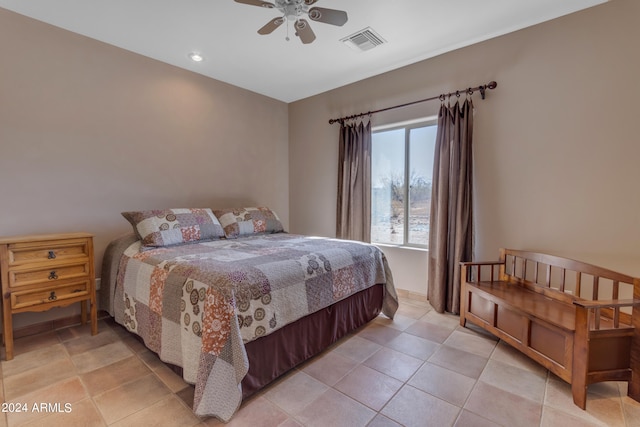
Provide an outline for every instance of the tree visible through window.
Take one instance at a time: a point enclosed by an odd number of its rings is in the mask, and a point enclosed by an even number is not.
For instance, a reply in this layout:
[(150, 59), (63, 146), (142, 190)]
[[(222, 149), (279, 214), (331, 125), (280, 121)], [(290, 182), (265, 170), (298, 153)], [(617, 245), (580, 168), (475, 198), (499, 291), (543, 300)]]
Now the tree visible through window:
[(371, 241), (375, 243), (383, 243), (423, 247), (427, 247), (428, 243), (429, 220), (431, 197), (431, 187), (436, 133), (437, 127), (434, 121), (427, 121), (416, 124), (374, 131), (372, 135), (372, 196)]

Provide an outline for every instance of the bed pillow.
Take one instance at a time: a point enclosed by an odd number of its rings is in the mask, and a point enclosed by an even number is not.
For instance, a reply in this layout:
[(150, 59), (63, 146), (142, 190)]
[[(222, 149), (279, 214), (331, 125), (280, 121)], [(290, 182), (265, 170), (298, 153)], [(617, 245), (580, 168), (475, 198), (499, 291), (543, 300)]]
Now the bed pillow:
[(224, 232), (217, 218), (209, 208), (203, 209), (170, 209), (122, 212), (122, 214), (131, 224), (145, 248), (161, 247), (192, 242), (214, 240), (224, 237)]
[(282, 232), (284, 231), (282, 224), (275, 212), (265, 207), (250, 207), (246, 208), (214, 210), (213, 211), (223, 228), (226, 238), (235, 238), (248, 235), (257, 234), (266, 234)]

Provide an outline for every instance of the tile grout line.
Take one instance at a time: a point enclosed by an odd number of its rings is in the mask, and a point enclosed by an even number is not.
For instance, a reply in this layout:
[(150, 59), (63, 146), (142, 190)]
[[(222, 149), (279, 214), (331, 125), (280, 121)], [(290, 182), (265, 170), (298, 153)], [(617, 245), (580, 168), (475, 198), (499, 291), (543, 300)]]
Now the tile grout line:
[[(71, 355), (69, 352), (65, 342), (72, 341), (72, 339), (65, 341), (62, 340), (58, 332), (56, 330), (56, 334), (65, 352), (67, 357), (70, 361), (74, 367), (74, 372), (76, 377), (82, 386), (84, 390), (87, 397), (95, 409), (101, 420), (104, 426), (107, 426), (106, 420), (105, 420), (103, 415), (90, 393), (87, 386), (83, 380), (82, 375), (78, 372), (76, 364), (75, 364)], [(73, 339), (82, 338), (80, 336)]]

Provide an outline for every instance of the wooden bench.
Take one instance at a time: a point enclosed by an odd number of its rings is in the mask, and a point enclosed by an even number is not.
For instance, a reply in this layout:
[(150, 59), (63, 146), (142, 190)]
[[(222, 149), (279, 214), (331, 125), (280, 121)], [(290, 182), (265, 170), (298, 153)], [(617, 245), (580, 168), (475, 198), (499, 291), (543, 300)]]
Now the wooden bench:
[(586, 408), (587, 385), (604, 381), (628, 381), (628, 396), (640, 402), (640, 279), (574, 260), (538, 253), (516, 250), (500, 249), (500, 261), (494, 262), (462, 262), (460, 324), (464, 326), (470, 322), (490, 332), (522, 352), (571, 385), (574, 403), (582, 409)]

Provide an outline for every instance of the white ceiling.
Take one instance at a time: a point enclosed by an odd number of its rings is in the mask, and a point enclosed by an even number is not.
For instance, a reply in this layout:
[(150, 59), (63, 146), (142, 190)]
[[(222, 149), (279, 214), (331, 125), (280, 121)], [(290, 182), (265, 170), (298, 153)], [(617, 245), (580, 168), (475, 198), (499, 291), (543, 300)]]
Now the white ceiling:
[[(0, 0), (1, 7), (74, 32), (286, 102), (295, 101), (443, 53), (602, 3), (608, 0), (322, 0), (314, 6), (346, 10), (350, 19), (342, 28), (317, 22), (309, 22), (317, 38), (312, 44), (303, 45), (290, 27), (290, 41), (285, 41), (287, 32), (284, 24), (270, 35), (262, 36), (255, 32), (271, 19), (279, 15), (277, 10), (246, 5), (226, 0)], [(355, 51), (338, 40), (366, 27), (371, 27), (388, 42), (366, 52)], [(205, 62), (193, 63), (186, 55), (195, 50), (205, 56)]]

